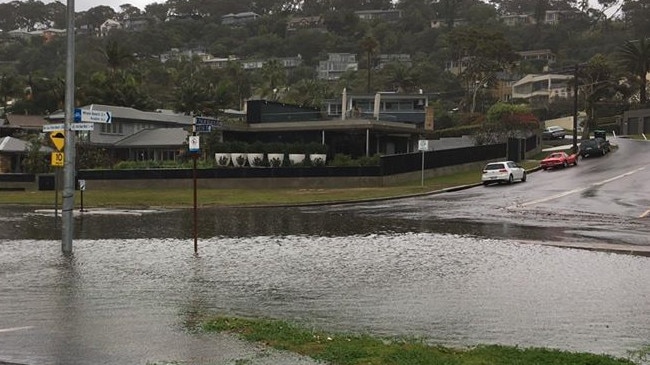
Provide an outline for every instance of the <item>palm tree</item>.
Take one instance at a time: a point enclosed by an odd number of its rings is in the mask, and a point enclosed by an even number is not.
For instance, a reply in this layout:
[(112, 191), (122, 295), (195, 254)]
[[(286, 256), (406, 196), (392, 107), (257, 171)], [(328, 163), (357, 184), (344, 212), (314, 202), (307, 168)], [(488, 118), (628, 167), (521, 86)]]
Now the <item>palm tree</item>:
[(370, 93), (371, 79), (371, 59), (373, 54), (378, 50), (379, 44), (377, 40), (371, 35), (364, 38), (360, 43), (360, 48), (364, 51), (366, 55), (367, 77), (367, 93)]
[(264, 85), (261, 92), (262, 96), (266, 97), (270, 96), (273, 101), (277, 101), (280, 89), (280, 88), (286, 81), (286, 72), (283, 65), (276, 59), (271, 59), (263, 64), (261, 71), (262, 77), (264, 81)]
[(639, 84), (640, 94), (640, 103), (645, 104), (647, 101), (647, 87), (646, 76), (650, 71), (650, 38), (643, 38), (639, 40), (628, 41), (621, 47), (618, 53), (618, 57), (622, 64), (628, 71), (634, 75), (636, 80)]

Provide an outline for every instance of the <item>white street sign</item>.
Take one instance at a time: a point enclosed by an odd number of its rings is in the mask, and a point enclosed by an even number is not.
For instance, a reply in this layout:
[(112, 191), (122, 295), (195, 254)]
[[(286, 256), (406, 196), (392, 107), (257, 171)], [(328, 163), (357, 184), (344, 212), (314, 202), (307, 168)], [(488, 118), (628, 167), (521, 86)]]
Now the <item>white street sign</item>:
[(198, 152), (199, 150), (199, 136), (190, 136), (189, 139), (189, 151), (192, 152)]
[(74, 114), (74, 121), (77, 122), (107, 123), (111, 123), (112, 119), (111, 113), (107, 111), (91, 110), (79, 109), (75, 109)]
[(418, 143), (418, 150), (421, 151), (429, 151), (430, 149), (430, 145), (429, 140), (419, 140)]
[(48, 125), (44, 125), (42, 131), (45, 132), (50, 132), (60, 130), (64, 130), (64, 124), (46, 124)]
[(94, 123), (72, 123), (71, 126), (71, 130), (76, 131), (90, 131), (94, 130)]

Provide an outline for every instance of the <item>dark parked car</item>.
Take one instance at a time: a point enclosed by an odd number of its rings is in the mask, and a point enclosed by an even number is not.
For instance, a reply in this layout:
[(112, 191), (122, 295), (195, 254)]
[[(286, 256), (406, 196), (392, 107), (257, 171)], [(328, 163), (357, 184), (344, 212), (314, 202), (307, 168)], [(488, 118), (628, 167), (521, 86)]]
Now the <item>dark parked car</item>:
[(550, 126), (545, 128), (542, 134), (542, 138), (545, 139), (560, 139), (564, 138), (566, 134), (566, 130), (563, 128), (559, 126)]
[(609, 147), (603, 139), (599, 138), (592, 138), (592, 139), (581, 141), (579, 148), (579, 155), (584, 158), (584, 157), (595, 156), (602, 156), (609, 152)]

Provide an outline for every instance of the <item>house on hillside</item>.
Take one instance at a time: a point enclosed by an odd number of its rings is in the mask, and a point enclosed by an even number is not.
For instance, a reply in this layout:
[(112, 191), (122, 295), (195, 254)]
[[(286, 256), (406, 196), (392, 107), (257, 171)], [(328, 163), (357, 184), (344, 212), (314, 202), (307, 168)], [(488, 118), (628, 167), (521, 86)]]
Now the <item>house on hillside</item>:
[(227, 14), (222, 16), (221, 19), (222, 25), (236, 26), (245, 24), (256, 20), (260, 18), (260, 15), (253, 12), (241, 12), (243, 13), (232, 14), (234, 13)]
[(325, 25), (323, 16), (307, 16), (305, 17), (291, 17), (287, 22), (287, 32), (291, 33), (300, 30), (306, 30), (304, 29), (313, 30), (317, 30), (326, 33), (327, 29)]
[(99, 34), (100, 37), (106, 37), (111, 31), (119, 29), (122, 29), (122, 25), (119, 21), (111, 19), (109, 19), (105, 21), (100, 25)]
[(402, 11), (398, 9), (390, 9), (386, 10), (362, 10), (354, 11), (354, 14), (362, 20), (366, 21), (377, 20), (381, 20), (389, 22), (394, 22), (399, 20), (402, 16)]
[(327, 60), (320, 61), (317, 70), (318, 78), (322, 80), (338, 80), (346, 71), (358, 71), (358, 63), (356, 59), (356, 54), (348, 53), (329, 53)]
[(514, 83), (512, 87), (512, 99), (524, 99), (534, 106), (541, 106), (546, 105), (554, 98), (561, 98), (566, 99), (574, 95), (571, 90), (570, 83), (573, 78), (573, 75), (551, 74), (529, 74), (520, 80)]

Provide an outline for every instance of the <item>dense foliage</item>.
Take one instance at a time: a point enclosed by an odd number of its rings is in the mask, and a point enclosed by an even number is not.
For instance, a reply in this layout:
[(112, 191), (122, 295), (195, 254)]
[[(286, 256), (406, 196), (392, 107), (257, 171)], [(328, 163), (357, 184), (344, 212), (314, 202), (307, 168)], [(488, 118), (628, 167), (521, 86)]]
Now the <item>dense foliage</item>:
[[(76, 104), (100, 103), (132, 107), (144, 110), (170, 109), (193, 114), (215, 115), (227, 108), (241, 109), (245, 99), (253, 96), (318, 107), (324, 99), (338, 97), (345, 86), (350, 94), (380, 91), (423, 92), (430, 95), (442, 125), (453, 126), (463, 125), (463, 116), (455, 111), (484, 114), (497, 100), (485, 90), (495, 86), (496, 75), (506, 72), (513, 75), (542, 72), (546, 63), (520, 60), (516, 52), (549, 48), (558, 58), (553, 66), (558, 72), (571, 73), (573, 65), (591, 62), (606, 71), (594, 82), (595, 74), (581, 75), (581, 107), (591, 115), (606, 116), (611, 110), (603, 105), (617, 104), (616, 113), (630, 104), (647, 102), (643, 72), (649, 70), (650, 42), (645, 38), (650, 32), (650, 10), (642, 0), (602, 0), (595, 1), (569, 0), (403, 0), (396, 2), (385, 0), (362, 1), (340, 0), (317, 1), (272, 0), (204, 1), (198, 0), (169, 0), (163, 3), (153, 3), (142, 9), (125, 4), (117, 11), (104, 5), (77, 13), (75, 21), (78, 31), (76, 46)], [(15, 29), (65, 28), (65, 6), (58, 2), (44, 4), (39, 1), (0, 3), (0, 99), (5, 107), (12, 100), (10, 112), (42, 114), (62, 108), (64, 100), (66, 37), (10, 37), (8, 32)], [(347, 72), (339, 80), (327, 82), (316, 78), (315, 66), (333, 51), (357, 54), (360, 70)], [(221, 68), (209, 68), (201, 61), (200, 54), (263, 62), (263, 67), (254, 71), (244, 70), (236, 60)], [(395, 22), (377, 20), (363, 21), (353, 13), (358, 10), (389, 9), (393, 7), (401, 11), (402, 17)], [(117, 29), (102, 37), (98, 37), (100, 25), (108, 19), (115, 19), (127, 24), (140, 20), (147, 21), (143, 29)], [(222, 25), (222, 15), (250, 11), (261, 15), (256, 21), (236, 26)], [(303, 16), (321, 16), (321, 28), (287, 30), (288, 21)], [(572, 112), (565, 100), (557, 100), (557, 104), (541, 110), (532, 110), (539, 118), (554, 117)], [(574, 10), (573, 16), (554, 25), (543, 22), (546, 10)], [(409, 54), (412, 63), (394, 63), (377, 68), (379, 54)], [(501, 19), (507, 14), (528, 14), (537, 21), (509, 27)], [(303, 64), (286, 72), (277, 58), (299, 56)], [(444, 70), (447, 62), (470, 60), (458, 76)], [(593, 82), (619, 84), (626, 79), (627, 90), (593, 86)], [(167, 57), (172, 50), (192, 51), (195, 56)], [(441, 20), (442, 27), (431, 27), (434, 19)]]

